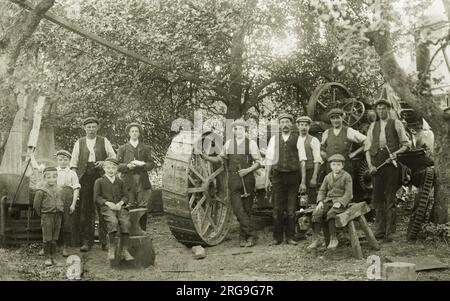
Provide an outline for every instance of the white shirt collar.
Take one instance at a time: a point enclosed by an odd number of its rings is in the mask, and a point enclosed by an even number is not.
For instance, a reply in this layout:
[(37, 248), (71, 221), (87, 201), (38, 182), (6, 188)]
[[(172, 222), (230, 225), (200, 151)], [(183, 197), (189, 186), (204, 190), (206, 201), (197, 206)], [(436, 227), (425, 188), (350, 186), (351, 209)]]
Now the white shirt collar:
[(133, 141), (130, 139), (129, 142), (132, 146), (136, 148), (139, 143), (139, 140)]
[(284, 142), (285, 140), (285, 142), (289, 139), (290, 133), (290, 132), (287, 134), (283, 132), (282, 133), (282, 138)]
[(67, 171), (71, 169), (69, 167), (63, 168), (62, 168), (58, 166), (57, 169), (57, 171)]
[(109, 176), (105, 174), (105, 176), (109, 179), (111, 183), (114, 183), (115, 181), (115, 176), (111, 177), (109, 177)]

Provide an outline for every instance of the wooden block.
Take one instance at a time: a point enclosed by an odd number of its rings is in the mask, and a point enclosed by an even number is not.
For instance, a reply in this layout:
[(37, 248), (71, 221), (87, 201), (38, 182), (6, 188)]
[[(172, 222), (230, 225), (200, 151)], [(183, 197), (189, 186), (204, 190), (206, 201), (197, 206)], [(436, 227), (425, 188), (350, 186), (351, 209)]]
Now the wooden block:
[(195, 246), (191, 248), (192, 252), (194, 253), (193, 257), (196, 259), (202, 259), (206, 257), (205, 250), (202, 246)]
[(383, 280), (388, 281), (413, 281), (417, 280), (416, 270), (415, 269), (415, 265), (411, 263), (399, 262), (394, 262), (392, 263), (387, 263), (383, 264), (383, 269), (382, 273), (383, 277)]
[(359, 221), (361, 227), (365, 234), (365, 235), (370, 247), (374, 250), (379, 250), (380, 248), (379, 244), (375, 237), (366, 220), (364, 216), (363, 215), (359, 217), (358, 218), (358, 223)]
[(335, 223), (336, 227), (337, 227), (341, 228), (346, 226), (349, 222), (350, 221), (371, 211), (371, 210), (367, 203), (365, 202), (361, 202), (359, 203), (354, 203), (344, 212), (336, 216)]
[(147, 235), (148, 236), (130, 237), (129, 244), (129, 250), (130, 254), (134, 257), (134, 266), (144, 268), (154, 265), (156, 255), (153, 246), (151, 237)]
[(363, 256), (360, 244), (359, 239), (357, 235), (356, 229), (353, 221), (350, 221), (347, 226), (349, 232), (351, 243), (353, 254), (354, 257), (358, 259), (362, 259), (364, 257)]

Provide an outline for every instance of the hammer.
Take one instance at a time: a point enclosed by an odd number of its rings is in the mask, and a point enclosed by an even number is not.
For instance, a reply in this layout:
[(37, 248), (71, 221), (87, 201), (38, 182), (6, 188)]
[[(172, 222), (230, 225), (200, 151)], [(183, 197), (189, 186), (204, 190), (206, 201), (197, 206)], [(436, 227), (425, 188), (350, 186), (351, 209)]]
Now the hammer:
[[(247, 192), (245, 182), (242, 176), (241, 178), (240, 176), (244, 190), (244, 194), (241, 195), (241, 197), (245, 198), (251, 195)], [(241, 170), (241, 166), (239, 163), (238, 166), (239, 170)]]
[[(389, 155), (393, 155), (392, 154), (390, 150), (387, 145), (385, 146), (387, 151), (388, 151)], [(394, 160), (392, 160), (392, 164), (397, 168), (398, 166), (396, 161)]]

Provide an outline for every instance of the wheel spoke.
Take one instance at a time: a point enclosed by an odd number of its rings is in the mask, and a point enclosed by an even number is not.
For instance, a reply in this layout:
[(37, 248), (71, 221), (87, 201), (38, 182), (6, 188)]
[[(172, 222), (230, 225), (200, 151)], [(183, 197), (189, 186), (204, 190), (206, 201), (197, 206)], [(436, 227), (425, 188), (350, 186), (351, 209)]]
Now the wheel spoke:
[(192, 165), (188, 167), (190, 168), (189, 169), (203, 182), (205, 182), (205, 179), (201, 173), (199, 173)]
[(196, 206), (192, 209), (192, 212), (194, 212), (198, 210), (203, 204), (206, 200), (206, 196), (204, 196), (197, 202)]
[(210, 180), (215, 179), (223, 170), (224, 172), (224, 167), (222, 166), (220, 167), (212, 173), (210, 175), (208, 178), (208, 180)]
[(192, 193), (205, 192), (205, 188), (203, 187), (191, 187), (193, 188), (188, 188), (187, 191), (188, 193)]

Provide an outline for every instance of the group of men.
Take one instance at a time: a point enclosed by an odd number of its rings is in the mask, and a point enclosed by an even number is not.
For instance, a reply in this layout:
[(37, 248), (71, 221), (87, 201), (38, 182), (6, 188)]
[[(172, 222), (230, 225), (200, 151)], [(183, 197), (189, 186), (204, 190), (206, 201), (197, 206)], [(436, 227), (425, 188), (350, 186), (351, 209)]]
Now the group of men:
[[(321, 141), (309, 134), (310, 125), (314, 122), (307, 116), (302, 116), (296, 119), (290, 114), (285, 113), (278, 116), (280, 133), (271, 137), (267, 149), (264, 163), (266, 172), (265, 183), (266, 190), (272, 192), (273, 216), (273, 240), (270, 245), (278, 245), (284, 241), (288, 244), (297, 245), (295, 238), (295, 213), (298, 209), (298, 194), (307, 194), (309, 203), (316, 204), (315, 215), (320, 211), (340, 208), (341, 213), (352, 198), (351, 184), (348, 180), (351, 170), (351, 159), (364, 151), (370, 172), (373, 176), (373, 195), (372, 202), (376, 213), (375, 236), (388, 242), (392, 241), (392, 236), (395, 232), (396, 218), (396, 192), (400, 186), (399, 171), (393, 162), (398, 154), (407, 150), (410, 142), (407, 137), (405, 128), (401, 121), (390, 117), (389, 112), (392, 106), (388, 101), (381, 99), (374, 104), (378, 118), (369, 127), (367, 136), (343, 124), (344, 111), (337, 108), (330, 110), (328, 114), (332, 127), (323, 132)], [(255, 183), (253, 172), (263, 165), (258, 145), (246, 135), (246, 123), (240, 119), (233, 123), (234, 136), (227, 140), (221, 154), (216, 157), (202, 155), (206, 160), (225, 163), (229, 178), (229, 187), (231, 205), (240, 225), (240, 247), (252, 247), (256, 240), (255, 231), (250, 221), (253, 193), (243, 198), (244, 184), (247, 192), (253, 192)], [(330, 176), (318, 188), (319, 172), (322, 168)], [(332, 169), (329, 162), (342, 162), (343, 168), (349, 172), (341, 173), (339, 168)], [(334, 241), (330, 246), (335, 249), (338, 242)], [(294, 132), (294, 121), (299, 130)], [(354, 144), (360, 145), (355, 150)], [(319, 191), (320, 198), (316, 198)]]

